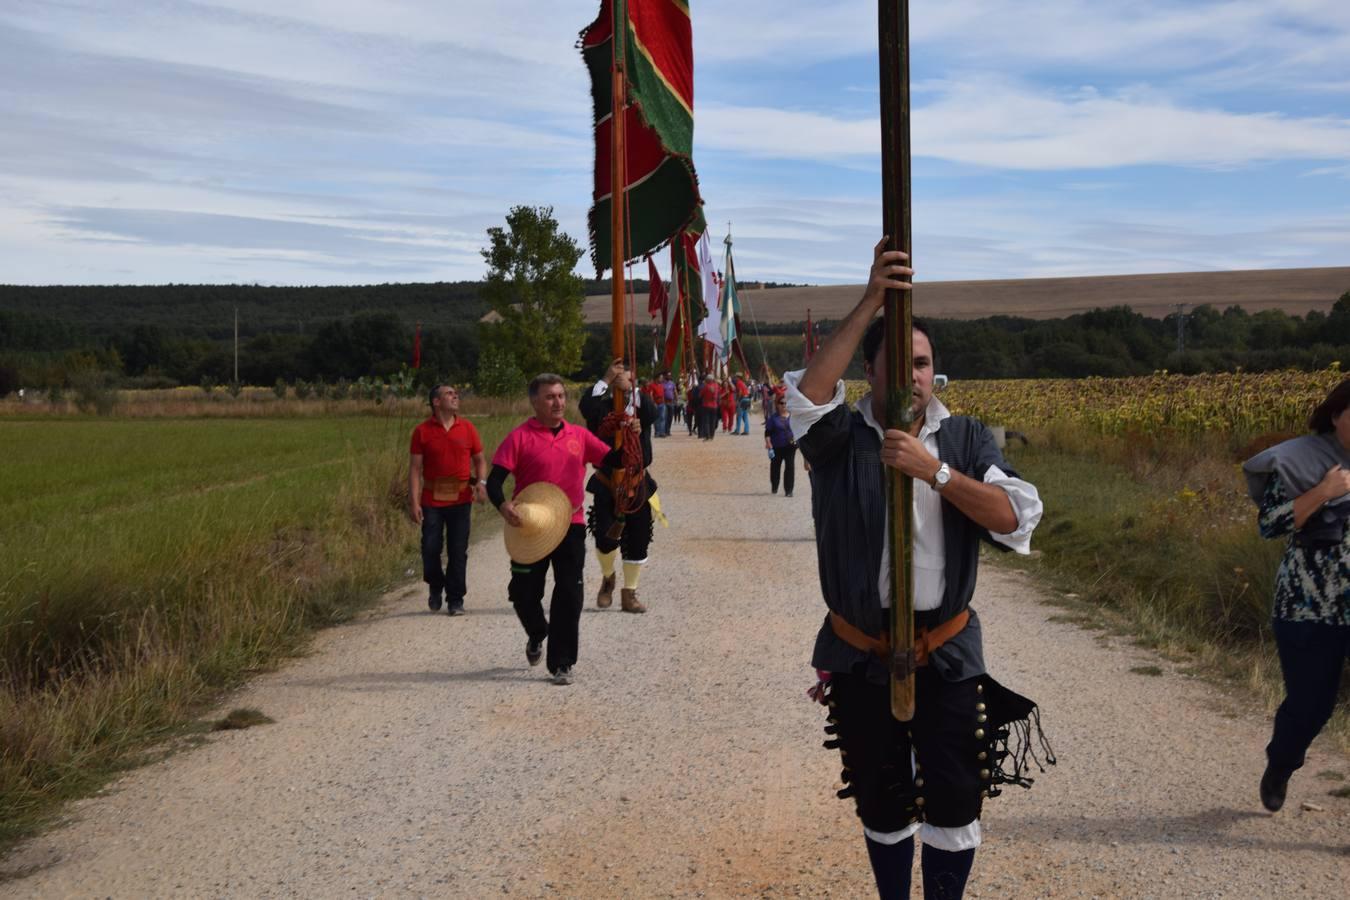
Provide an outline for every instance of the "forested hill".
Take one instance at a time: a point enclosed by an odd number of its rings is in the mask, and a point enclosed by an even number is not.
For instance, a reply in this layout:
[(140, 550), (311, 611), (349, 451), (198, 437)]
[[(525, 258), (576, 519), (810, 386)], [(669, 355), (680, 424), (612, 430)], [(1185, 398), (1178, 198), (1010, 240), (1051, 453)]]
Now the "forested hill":
[(77, 326), (96, 335), (116, 334), (134, 325), (153, 326), (179, 336), (218, 339), (231, 336), (237, 306), (241, 337), (265, 333), (303, 334), (323, 324), (373, 313), (391, 315), (410, 325), (421, 322), (432, 328), (476, 323), (488, 308), (479, 296), (481, 281), (465, 282), (396, 284), (326, 287), (274, 287), (251, 285), (57, 286), (26, 286), (0, 285), (0, 310)]

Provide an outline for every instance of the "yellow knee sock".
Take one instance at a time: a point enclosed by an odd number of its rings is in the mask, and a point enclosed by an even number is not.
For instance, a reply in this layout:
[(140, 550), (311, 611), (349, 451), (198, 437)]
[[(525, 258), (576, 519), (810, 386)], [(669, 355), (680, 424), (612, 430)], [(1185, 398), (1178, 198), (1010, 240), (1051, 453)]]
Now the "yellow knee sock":
[(623, 566), (624, 588), (630, 590), (636, 590), (638, 586), (641, 569), (641, 564), (624, 561)]
[(599, 561), (603, 577), (607, 578), (612, 577), (615, 573), (615, 560), (618, 554), (618, 549), (605, 553), (596, 550), (596, 557)]

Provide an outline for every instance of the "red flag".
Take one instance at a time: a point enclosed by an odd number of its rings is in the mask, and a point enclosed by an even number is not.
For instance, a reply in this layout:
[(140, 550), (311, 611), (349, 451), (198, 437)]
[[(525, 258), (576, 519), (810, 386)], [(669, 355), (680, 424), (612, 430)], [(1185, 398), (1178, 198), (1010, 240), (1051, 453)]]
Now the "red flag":
[(661, 315), (664, 323), (666, 317), (666, 310), (668, 299), (666, 288), (659, 275), (652, 257), (648, 254), (647, 259), (649, 270), (649, 297), (648, 310), (651, 317)]
[(419, 322), (416, 327), (413, 349), (412, 360), (412, 368), (416, 370), (420, 369), (421, 353), (421, 326)]
[[(598, 18), (582, 32), (580, 46), (591, 77), (596, 147), (593, 204), (588, 219), (593, 259), (599, 274), (612, 266), (610, 229), (613, 82), (610, 69), (616, 55), (624, 71), (626, 92), (623, 114), (625, 183), (620, 199), (627, 209), (626, 261), (658, 248), (691, 223), (702, 219), (700, 194), (693, 164), (693, 63), (692, 28), (687, 0), (601, 0)], [(621, 32), (618, 55), (615, 46), (616, 19)]]

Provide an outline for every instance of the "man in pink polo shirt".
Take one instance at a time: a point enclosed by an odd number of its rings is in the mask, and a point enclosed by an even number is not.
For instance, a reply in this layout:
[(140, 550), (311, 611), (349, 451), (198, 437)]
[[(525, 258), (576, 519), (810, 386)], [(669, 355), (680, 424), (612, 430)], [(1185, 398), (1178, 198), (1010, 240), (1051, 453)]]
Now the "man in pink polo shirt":
[[(544, 641), (548, 637), (547, 666), (556, 684), (571, 684), (578, 651), (580, 616), (584, 599), (585, 529), (583, 510), (586, 465), (600, 466), (619, 454), (585, 428), (565, 421), (566, 395), (562, 377), (548, 373), (536, 376), (529, 384), (529, 396), (535, 415), (508, 434), (494, 454), (487, 484), (487, 496), (506, 521), (515, 527), (520, 524), (512, 502), (505, 499), (503, 488), (507, 474), (513, 475), (515, 494), (534, 482), (549, 482), (561, 488), (573, 505), (572, 523), (562, 543), (547, 557), (531, 565), (512, 561), (508, 595), (527, 634), (526, 658), (530, 666), (538, 665)], [(547, 619), (542, 607), (546, 575), (551, 563), (555, 583)]]

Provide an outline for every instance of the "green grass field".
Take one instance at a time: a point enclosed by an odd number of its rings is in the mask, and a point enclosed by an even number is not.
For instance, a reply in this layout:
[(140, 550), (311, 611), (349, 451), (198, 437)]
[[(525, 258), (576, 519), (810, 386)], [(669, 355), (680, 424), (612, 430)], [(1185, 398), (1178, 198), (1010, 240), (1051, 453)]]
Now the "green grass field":
[[(0, 458), (6, 460), (0, 486), (0, 841), (27, 833), (62, 799), (87, 791), (153, 741), (182, 727), (222, 690), (300, 647), (312, 627), (343, 620), (416, 562), (417, 529), (405, 518), (407, 442), (414, 419), (397, 415), (291, 419), (9, 419), (0, 424)], [(488, 455), (516, 418), (476, 418)], [(475, 509), (477, 531), (497, 524), (489, 509)]]

